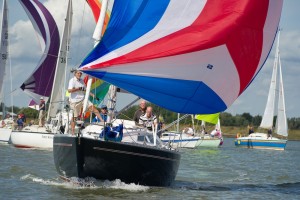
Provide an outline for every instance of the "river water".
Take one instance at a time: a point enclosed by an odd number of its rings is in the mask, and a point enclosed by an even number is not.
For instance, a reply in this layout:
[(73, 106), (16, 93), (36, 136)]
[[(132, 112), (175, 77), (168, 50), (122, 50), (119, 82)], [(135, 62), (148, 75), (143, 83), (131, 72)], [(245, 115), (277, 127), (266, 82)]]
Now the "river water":
[(124, 184), (118, 180), (112, 181), (100, 181), (92, 179), (86, 180), (79, 180), (75, 179), (71, 182), (65, 182), (59, 179), (54, 164), (52, 151), (17, 149), (10, 145), (0, 145), (0, 199), (106, 199), (182, 199), (186, 200), (191, 199), (290, 199), (300, 199), (300, 141), (288, 141), (287, 147), (285, 151), (279, 151), (235, 148), (233, 138), (225, 138), (223, 146), (217, 149), (181, 149), (182, 155), (180, 167), (174, 184), (170, 187), (150, 187), (133, 184)]

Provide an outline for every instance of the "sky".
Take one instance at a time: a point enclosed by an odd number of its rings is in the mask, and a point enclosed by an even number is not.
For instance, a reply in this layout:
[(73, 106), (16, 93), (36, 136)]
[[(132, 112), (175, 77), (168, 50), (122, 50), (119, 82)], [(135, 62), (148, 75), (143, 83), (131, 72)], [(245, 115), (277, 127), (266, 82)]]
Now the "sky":
[[(17, 0), (8, 0), (9, 20), (10, 52), (10, 60), (9, 64), (12, 75), (12, 79), (8, 78), (10, 77), (9, 71), (6, 75), (5, 84), (10, 86), (5, 88), (5, 101), (7, 106), (14, 105), (20, 107), (26, 107), (31, 99), (18, 87), (30, 76), (35, 68), (42, 54), (42, 51), (29, 18)], [(300, 0), (284, 0), (283, 8), (280, 23), (281, 29), (280, 48), (283, 78), (284, 83), (287, 118), (300, 117), (300, 108), (299, 104), (300, 96), (300, 86), (299, 82), (300, 72), (300, 11), (299, 13), (300, 4)], [(68, 61), (69, 68), (76, 68), (93, 46), (93, 41), (92, 36), (95, 25), (94, 19), (88, 6), (84, 0), (73, 0), (73, 21), (71, 45), (71, 55)], [(267, 99), (274, 59), (274, 45), (269, 57), (262, 69), (252, 83), (234, 103), (234, 104), (225, 111), (234, 114), (250, 113), (253, 116), (263, 114)], [(67, 4), (67, 0), (40, 0), (52, 14), (57, 23), (59, 30), (62, 31)], [(122, 101), (117, 110), (121, 108), (137, 97), (126, 94), (119, 97)], [(1, 4), (0, 6), (2, 11), (2, 0), (0, 0)]]

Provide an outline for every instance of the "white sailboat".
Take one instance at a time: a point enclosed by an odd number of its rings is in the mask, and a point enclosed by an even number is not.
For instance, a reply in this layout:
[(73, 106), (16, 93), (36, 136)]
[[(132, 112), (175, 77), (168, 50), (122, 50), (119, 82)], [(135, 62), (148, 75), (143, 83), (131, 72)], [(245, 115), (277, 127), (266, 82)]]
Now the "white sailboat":
[[(275, 110), (276, 96), (278, 101), (277, 115), (277, 119), (275, 127), (275, 132), (279, 135), (286, 137), (288, 136), (288, 129), (286, 113), (285, 108), (285, 104), (283, 83), (281, 66), (279, 46), (280, 34), (280, 29), (278, 32), (278, 36), (274, 63), (271, 82), (266, 106), (262, 120), (259, 128), (266, 129), (269, 131), (273, 131), (274, 127), (273, 121)], [(246, 137), (240, 137), (235, 140), (235, 145), (239, 147), (266, 149), (284, 150), (286, 146), (287, 140), (285, 139), (280, 139), (268, 134), (259, 132), (255, 132)], [(277, 81), (277, 75), (279, 71), (279, 84)], [(276, 95), (278, 91), (278, 97)]]
[[(64, 93), (64, 87), (61, 86), (65, 84), (65, 74), (67, 63), (67, 58), (69, 51), (69, 47), (71, 31), (72, 11), (72, 0), (69, 0), (68, 5), (67, 13), (64, 26), (60, 45), (59, 50), (57, 62), (53, 63), (55, 68), (55, 73), (53, 80), (52, 90), (50, 90), (51, 96), (47, 118), (47, 122), (44, 127), (40, 127), (37, 125), (26, 126), (21, 130), (16, 130), (12, 132), (11, 136), (11, 140), (12, 144), (16, 147), (27, 148), (42, 148), (53, 149), (53, 135), (61, 132), (61, 126), (68, 124), (69, 117), (69, 113), (65, 112), (60, 112), (57, 114), (59, 108), (63, 111)], [(30, 12), (30, 7), (34, 4), (29, 4), (23, 1), (23, 6)], [(42, 4), (38, 4), (35, 8), (42, 7)], [(52, 20), (51, 19), (48, 14), (48, 20)]]
[(3, 0), (1, 24), (1, 30), (0, 53), (1, 57), (0, 58), (0, 102), (3, 106), (2, 107), (2, 119), (0, 122), (0, 142), (3, 143), (8, 143), (10, 139), (10, 137), (14, 122), (13, 120), (13, 116), (6, 118), (5, 105), (4, 85), (5, 75), (7, 72), (7, 63), (9, 56), (9, 43), (8, 22), (8, 12), (6, 0)]
[[(213, 147), (215, 148), (220, 146), (223, 144), (223, 140), (219, 117), (220, 113), (215, 113), (217, 114), (203, 115), (196, 115), (196, 117), (195, 118), (202, 121), (201, 125), (202, 129), (200, 136), (201, 136), (199, 140), (196, 145), (196, 147)], [(214, 129), (209, 133), (206, 130), (205, 126), (206, 122), (207, 122), (211, 123), (215, 125)]]

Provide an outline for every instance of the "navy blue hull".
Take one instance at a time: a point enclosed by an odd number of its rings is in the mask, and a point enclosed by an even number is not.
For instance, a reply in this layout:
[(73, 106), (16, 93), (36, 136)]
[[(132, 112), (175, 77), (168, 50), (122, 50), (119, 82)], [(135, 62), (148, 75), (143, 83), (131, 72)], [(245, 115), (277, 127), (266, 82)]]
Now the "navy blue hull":
[(180, 162), (180, 153), (173, 151), (160, 149), (128, 143), (112, 142), (102, 141), (85, 138), (80, 138), (63, 135), (55, 135), (53, 143), (54, 163), (59, 174), (65, 177), (78, 177), (82, 178), (87, 177), (93, 177), (102, 180), (112, 180), (119, 179), (126, 183), (133, 183), (152, 186), (168, 186), (172, 184), (176, 176)]

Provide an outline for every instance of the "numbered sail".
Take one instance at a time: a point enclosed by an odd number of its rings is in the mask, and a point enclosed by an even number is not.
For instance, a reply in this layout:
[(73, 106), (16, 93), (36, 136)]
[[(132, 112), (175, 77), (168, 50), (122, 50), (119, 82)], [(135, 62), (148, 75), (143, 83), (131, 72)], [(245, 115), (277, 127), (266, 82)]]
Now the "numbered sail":
[(248, 86), (260, 70), (268, 55), (275, 37), (282, 9), (282, 0), (263, 0), (259, 1), (247, 0), (239, 1), (233, 0), (213, 1), (201, 0), (193, 1), (171, 0), (150, 1), (144, 0), (115, 0), (108, 25), (101, 41), (83, 61), (80, 68), (86, 73), (115, 85), (162, 107), (179, 113), (202, 114), (211, 114), (226, 110), (241, 94)]
[(55, 72), (55, 68), (60, 44), (59, 38), (59, 34), (57, 26), (55, 21), (50, 13), (39, 1), (35, 0), (19, 0), (19, 1), (23, 7), (32, 23), (35, 30), (39, 38), (38, 40), (41, 44), (43, 52), (43, 54), (35, 70), (26, 81), (22, 84), (21, 89), (30, 96), (38, 103), (41, 96), (45, 97), (49, 97), (51, 93)]
[(3, 90), (4, 88), (3, 82), (4, 84), (4, 79), (6, 71), (6, 66), (8, 58), (8, 46), (9, 42), (8, 29), (8, 19), (7, 12), (8, 14), (6, 0), (4, 0), (3, 3), (2, 9), (2, 13), (1, 32), (0, 51), (1, 55), (0, 60), (0, 102), (3, 102), (4, 100), (4, 94)]
[(69, 47), (71, 39), (72, 17), (73, 13), (72, 4), (72, 0), (68, 0), (67, 14), (65, 20), (64, 28), (63, 29), (60, 47), (55, 73), (51, 95), (50, 104), (49, 102), (48, 118), (49, 120), (49, 117), (55, 117), (59, 107), (62, 108), (64, 104), (65, 90), (66, 74), (67, 62), (69, 51)]

